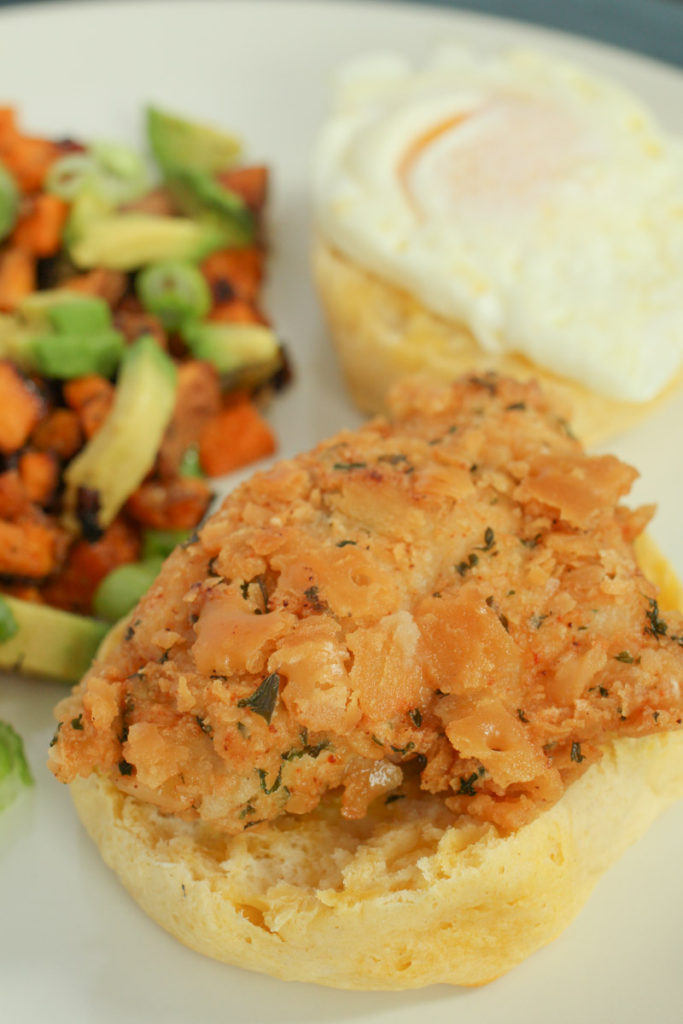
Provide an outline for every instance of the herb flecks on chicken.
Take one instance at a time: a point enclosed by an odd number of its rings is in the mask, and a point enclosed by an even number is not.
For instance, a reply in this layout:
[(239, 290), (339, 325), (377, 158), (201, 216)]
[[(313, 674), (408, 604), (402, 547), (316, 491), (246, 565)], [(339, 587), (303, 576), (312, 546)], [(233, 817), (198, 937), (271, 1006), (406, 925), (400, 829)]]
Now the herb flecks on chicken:
[(376, 420), (355, 432), (346, 432), (242, 485), (189, 543), (171, 556), (156, 584), (138, 607), (121, 642), (57, 709), (61, 723), (50, 762), (61, 781), (99, 770), (122, 790), (169, 812), (234, 834), (260, 821), (313, 810), (328, 791), (338, 790), (342, 815), (360, 819), (373, 801), (418, 785), (442, 796), (450, 810), (511, 831), (532, 819), (598, 758), (605, 740), (678, 728), (683, 714), (683, 619), (659, 608), (656, 591), (637, 568), (632, 544), (651, 516), (652, 508), (631, 510), (620, 503), (637, 474), (612, 456), (586, 456), (536, 386), (488, 377), (462, 380), (449, 387), (409, 383), (394, 397), (394, 421)]

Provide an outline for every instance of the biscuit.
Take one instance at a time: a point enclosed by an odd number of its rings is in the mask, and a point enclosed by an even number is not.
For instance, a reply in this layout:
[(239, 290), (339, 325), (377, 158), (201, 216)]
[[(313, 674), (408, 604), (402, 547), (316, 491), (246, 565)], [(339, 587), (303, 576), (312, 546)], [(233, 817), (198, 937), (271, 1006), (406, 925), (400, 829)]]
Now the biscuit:
[(481, 348), (465, 325), (448, 321), (429, 311), (407, 292), (367, 271), (318, 237), (314, 244), (313, 267), (318, 292), (345, 383), (355, 404), (365, 413), (385, 412), (387, 394), (402, 377), (417, 373), (427, 374), (442, 382), (454, 379), (465, 373), (492, 371), (522, 380), (534, 378), (540, 381), (553, 406), (572, 424), (572, 429), (584, 444), (593, 444), (624, 431), (648, 416), (679, 387), (682, 377), (680, 373), (655, 399), (639, 403), (620, 401), (592, 392), (576, 382), (556, 375), (520, 356), (510, 352), (494, 355)]
[[(607, 743), (602, 759), (574, 782), (555, 805), (512, 835), (500, 836), (492, 825), (468, 823), (453, 827), (440, 799), (418, 791), (388, 807), (375, 804), (364, 819), (349, 822), (338, 813), (338, 799), (331, 794), (312, 812), (299, 818), (287, 815), (236, 836), (220, 835), (200, 823), (181, 821), (131, 797), (97, 774), (69, 784), (77, 812), (104, 859), (146, 913), (188, 947), (217, 960), (281, 978), (349, 989), (408, 989), (436, 983), (471, 986), (493, 981), (559, 935), (581, 909), (601, 875), (645, 832), (658, 815), (683, 794), (683, 731), (636, 738), (621, 738)], [(637, 541), (638, 560), (645, 574), (660, 587), (661, 607), (682, 606), (681, 589), (669, 565), (647, 535)], [(102, 654), (117, 642), (125, 623), (108, 636)]]

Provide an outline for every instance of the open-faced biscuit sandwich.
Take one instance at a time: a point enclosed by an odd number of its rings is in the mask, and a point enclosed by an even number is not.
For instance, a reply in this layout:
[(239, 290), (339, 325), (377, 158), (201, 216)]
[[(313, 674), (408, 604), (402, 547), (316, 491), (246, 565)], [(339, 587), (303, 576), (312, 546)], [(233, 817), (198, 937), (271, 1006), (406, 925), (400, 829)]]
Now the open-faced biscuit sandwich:
[(487, 375), (445, 385), (406, 381), (392, 398), (391, 415), (344, 433), (245, 482), (165, 564), (158, 579), (57, 713), (59, 725), (50, 753), (50, 768), (71, 787), (79, 814), (107, 861), (145, 911), (185, 943), (212, 957), (277, 976), (351, 988), (403, 988), (439, 982), (473, 985), (491, 980), (558, 935), (579, 910), (599, 876), (683, 790), (683, 615), (671, 609), (680, 595), (664, 563), (633, 551), (653, 508), (630, 509), (622, 503), (636, 473), (614, 457), (586, 455), (537, 386)]
[(389, 388), (402, 374), (425, 371), (442, 380), (491, 369), (510, 376), (540, 378), (558, 406), (563, 404), (578, 436), (587, 444), (623, 429), (646, 414), (679, 384), (683, 357), (683, 219), (683, 153), (680, 140), (668, 137), (645, 106), (618, 86), (549, 56), (523, 52), (499, 54), (452, 47), (442, 50), (429, 65), (416, 71), (399, 58), (384, 56), (357, 61), (340, 74), (337, 99), (319, 138), (314, 167), (314, 265), (319, 293), (350, 392), (363, 411), (380, 412)]

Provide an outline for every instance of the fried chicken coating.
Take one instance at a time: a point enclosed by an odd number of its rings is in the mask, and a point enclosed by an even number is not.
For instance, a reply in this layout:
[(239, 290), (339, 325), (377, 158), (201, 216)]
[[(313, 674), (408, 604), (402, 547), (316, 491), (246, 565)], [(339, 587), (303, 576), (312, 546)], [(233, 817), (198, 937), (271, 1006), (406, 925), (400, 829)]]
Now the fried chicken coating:
[(632, 543), (651, 517), (652, 508), (631, 510), (621, 503), (637, 473), (614, 457), (587, 455), (534, 383), (523, 384), (491, 376), (466, 378), (446, 386), (412, 380), (394, 395), (392, 416), (343, 433), (241, 485), (188, 543), (168, 558), (157, 581), (140, 603), (118, 645), (98, 662), (57, 710), (59, 725), (49, 764), (60, 781), (99, 771), (122, 790), (167, 812), (233, 834), (266, 820), (310, 812), (330, 790), (339, 792), (341, 815), (362, 819), (373, 799), (396, 800), (412, 786), (440, 795), (455, 818), (464, 814), (509, 833), (533, 819), (601, 755), (601, 743), (614, 736), (637, 736), (682, 725), (683, 617), (659, 608), (657, 594), (636, 564)]

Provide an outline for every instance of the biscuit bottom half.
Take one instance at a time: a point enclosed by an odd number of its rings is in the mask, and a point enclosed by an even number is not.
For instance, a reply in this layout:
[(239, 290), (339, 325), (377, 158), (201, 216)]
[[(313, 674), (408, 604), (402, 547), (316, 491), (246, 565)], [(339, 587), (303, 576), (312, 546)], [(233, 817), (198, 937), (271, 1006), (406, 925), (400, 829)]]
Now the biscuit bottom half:
[[(683, 795), (683, 735), (682, 731), (607, 743), (602, 759), (571, 785), (558, 803), (515, 833), (501, 837), (492, 826), (463, 821), (454, 826), (439, 797), (415, 790), (388, 808), (380, 801), (362, 821), (343, 819), (335, 793), (306, 816), (287, 815), (232, 837), (162, 814), (95, 775), (70, 783), (78, 814), (105, 859), (143, 910), (187, 946), (215, 959), (281, 978), (351, 989), (403, 989), (438, 983), (475, 986), (491, 981), (558, 936), (580, 910), (599, 878), (669, 805)], [(681, 589), (669, 565), (646, 537), (639, 541), (638, 557), (643, 570), (660, 588), (661, 607), (680, 606)]]
[(464, 374), (492, 372), (522, 380), (539, 379), (552, 404), (571, 425), (574, 432), (585, 445), (595, 444), (628, 429), (649, 415), (682, 384), (683, 374), (679, 374), (656, 399), (640, 403), (619, 401), (594, 392), (567, 378), (556, 375), (515, 353), (492, 354), (481, 348), (466, 325), (448, 321), (430, 312), (405, 291), (367, 271), (318, 237), (313, 246), (313, 269), (317, 289), (347, 388), (355, 404), (365, 413), (385, 412), (386, 394), (401, 377), (423, 372), (440, 381), (449, 381)]

